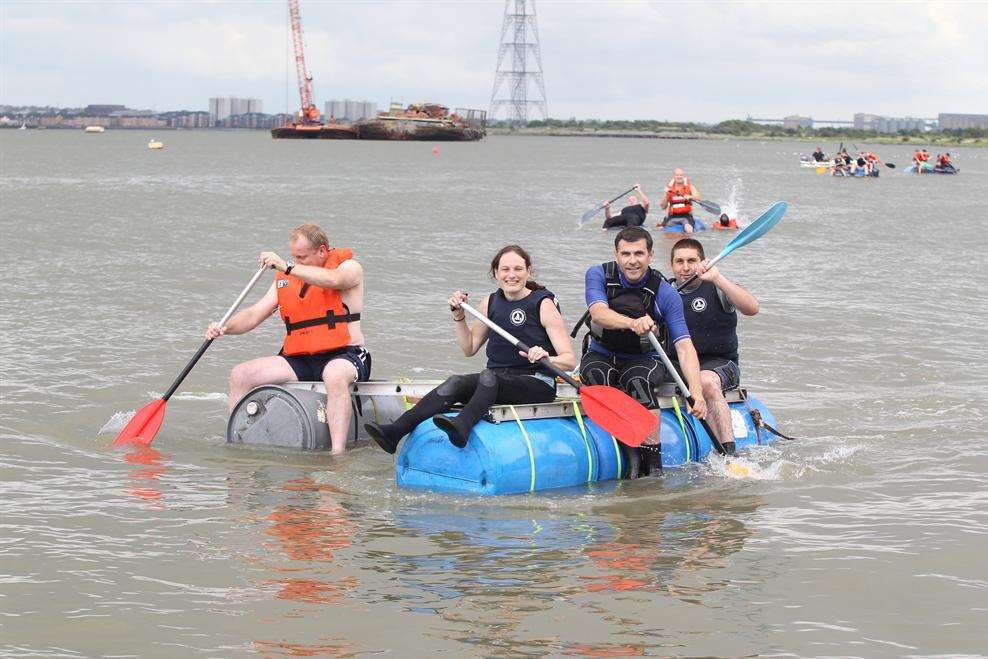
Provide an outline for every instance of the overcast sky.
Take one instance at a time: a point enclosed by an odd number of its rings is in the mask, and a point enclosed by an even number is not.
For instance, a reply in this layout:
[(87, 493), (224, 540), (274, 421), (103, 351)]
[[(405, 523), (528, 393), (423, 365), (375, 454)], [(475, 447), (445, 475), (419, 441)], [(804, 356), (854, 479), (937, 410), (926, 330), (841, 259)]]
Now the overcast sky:
[[(932, 117), (941, 112), (988, 113), (988, 2), (721, 2), (699, 3), (540, 0), (536, 5), (550, 117), (641, 118), (711, 121), (748, 116), (775, 117), (797, 113), (820, 119), (848, 118), (855, 112)], [(61, 2), (2, 0), (0, 104), (77, 106), (115, 102), (133, 108), (206, 110), (210, 96), (232, 95), (261, 98), (266, 112), (295, 111), (299, 104), (284, 1), (229, 2), (183, 1)], [(346, 1), (300, 0), (307, 55), (318, 107), (331, 98), (367, 99), (375, 102), (433, 100), (457, 107), (488, 108), (504, 9), (504, 2)]]

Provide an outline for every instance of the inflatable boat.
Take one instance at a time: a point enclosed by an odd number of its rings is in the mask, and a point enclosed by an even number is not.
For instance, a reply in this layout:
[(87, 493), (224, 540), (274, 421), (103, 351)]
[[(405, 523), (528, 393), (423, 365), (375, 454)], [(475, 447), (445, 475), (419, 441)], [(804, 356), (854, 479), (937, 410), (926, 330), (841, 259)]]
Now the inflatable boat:
[[(681, 223), (664, 226), (661, 230), (666, 233), (685, 233), (683, 224)], [(702, 231), (708, 227), (698, 218), (694, 218), (694, 233)]]
[[(485, 419), (475, 426), (465, 449), (455, 448), (430, 419), (422, 423), (400, 444), (395, 465), (397, 485), (408, 488), (487, 495), (526, 493), (628, 478), (634, 470), (634, 453), (585, 416), (574, 389), (560, 383), (557, 398), (553, 403), (493, 407)], [(228, 422), (227, 441), (233, 444), (326, 451), (330, 446), (326, 417), (324, 384), (311, 382), (258, 386), (236, 404)], [(373, 381), (353, 384), (351, 441), (364, 437), (363, 422), (390, 423), (440, 381)], [(704, 460), (714, 447), (699, 421), (687, 413), (681, 398), (673, 396), (672, 384), (660, 390), (662, 463), (667, 468)], [(775, 416), (757, 399), (742, 390), (727, 393), (737, 449), (770, 442), (774, 437), (762, 425), (775, 426)]]
[[(950, 175), (958, 173), (960, 170), (952, 166), (946, 167), (940, 167), (934, 166), (928, 163), (924, 163), (921, 174), (943, 174)], [(903, 170), (905, 173), (914, 174), (916, 173), (916, 165), (913, 164)]]

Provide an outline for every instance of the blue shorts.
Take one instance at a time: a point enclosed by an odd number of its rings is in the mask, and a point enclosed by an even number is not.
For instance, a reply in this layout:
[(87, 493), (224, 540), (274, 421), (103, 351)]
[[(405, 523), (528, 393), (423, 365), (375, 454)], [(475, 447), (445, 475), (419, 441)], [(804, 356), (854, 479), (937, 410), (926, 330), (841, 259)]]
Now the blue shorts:
[(323, 371), (327, 363), (336, 359), (344, 359), (353, 364), (357, 373), (356, 381), (364, 381), (369, 380), (372, 362), (370, 353), (362, 346), (348, 346), (339, 350), (309, 355), (298, 355), (290, 356), (279, 353), (279, 355), (287, 361), (300, 382), (317, 382), (323, 380)]

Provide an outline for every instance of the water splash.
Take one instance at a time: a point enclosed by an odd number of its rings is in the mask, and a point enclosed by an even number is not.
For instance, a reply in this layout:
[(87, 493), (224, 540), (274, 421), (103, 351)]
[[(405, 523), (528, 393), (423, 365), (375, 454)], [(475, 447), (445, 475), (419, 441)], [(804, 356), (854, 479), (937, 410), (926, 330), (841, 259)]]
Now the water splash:
[(101, 435), (110, 433), (117, 434), (126, 426), (136, 413), (137, 410), (126, 411), (121, 411), (115, 412), (97, 434)]
[(722, 206), (723, 211), (731, 218), (741, 219), (738, 214), (740, 206), (743, 200), (743, 182), (741, 178), (737, 176), (729, 185), (726, 196), (727, 200)]

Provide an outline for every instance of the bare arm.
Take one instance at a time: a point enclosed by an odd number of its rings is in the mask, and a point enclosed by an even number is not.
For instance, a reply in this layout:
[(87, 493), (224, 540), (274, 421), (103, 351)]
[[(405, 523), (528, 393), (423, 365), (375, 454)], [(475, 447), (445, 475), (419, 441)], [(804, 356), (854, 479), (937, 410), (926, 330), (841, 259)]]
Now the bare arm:
[[(487, 340), (489, 332), (488, 326), (476, 319), (471, 327), (466, 321), (466, 312), (460, 308), (460, 302), (467, 301), (468, 294), (459, 291), (455, 291), (448, 302), (453, 311), (453, 317), (457, 342), (466, 357), (475, 355)], [(487, 316), (487, 298), (486, 296), (478, 307), (478, 312)]]
[(540, 305), (540, 322), (544, 326), (557, 356), (549, 356), (549, 361), (563, 370), (572, 370), (578, 362), (572, 347), (572, 343), (564, 321), (557, 307), (550, 299), (545, 298)]
[(690, 187), (690, 194), (692, 198), (699, 200), (703, 199), (702, 198), (700, 194), (694, 185), (691, 182)]
[(726, 295), (731, 304), (743, 315), (752, 316), (758, 313), (760, 306), (757, 298), (737, 284), (731, 281), (722, 274), (716, 266), (710, 267), (708, 261), (704, 261), (699, 267), (700, 279), (711, 282)]
[(260, 300), (253, 305), (237, 313), (230, 319), (225, 327), (221, 327), (215, 322), (210, 324), (205, 333), (205, 339), (213, 339), (223, 335), (237, 335), (246, 333), (254, 329), (270, 316), (278, 306), (277, 291), (273, 282), (268, 290)]
[(363, 276), (362, 266), (354, 260), (350, 259), (342, 263), (337, 267), (332, 269), (315, 266), (297, 265), (292, 269), (292, 276), (296, 276), (308, 283), (321, 288), (340, 290), (347, 290), (360, 284)]
[(636, 184), (636, 190), (641, 204), (648, 214), (650, 207), (650, 202), (648, 198), (643, 191), (640, 184)]
[(685, 338), (676, 342), (675, 346), (679, 363), (691, 395), (695, 401), (692, 411), (697, 418), (703, 418), (706, 414), (706, 405), (702, 390), (698, 357), (691, 339)]

